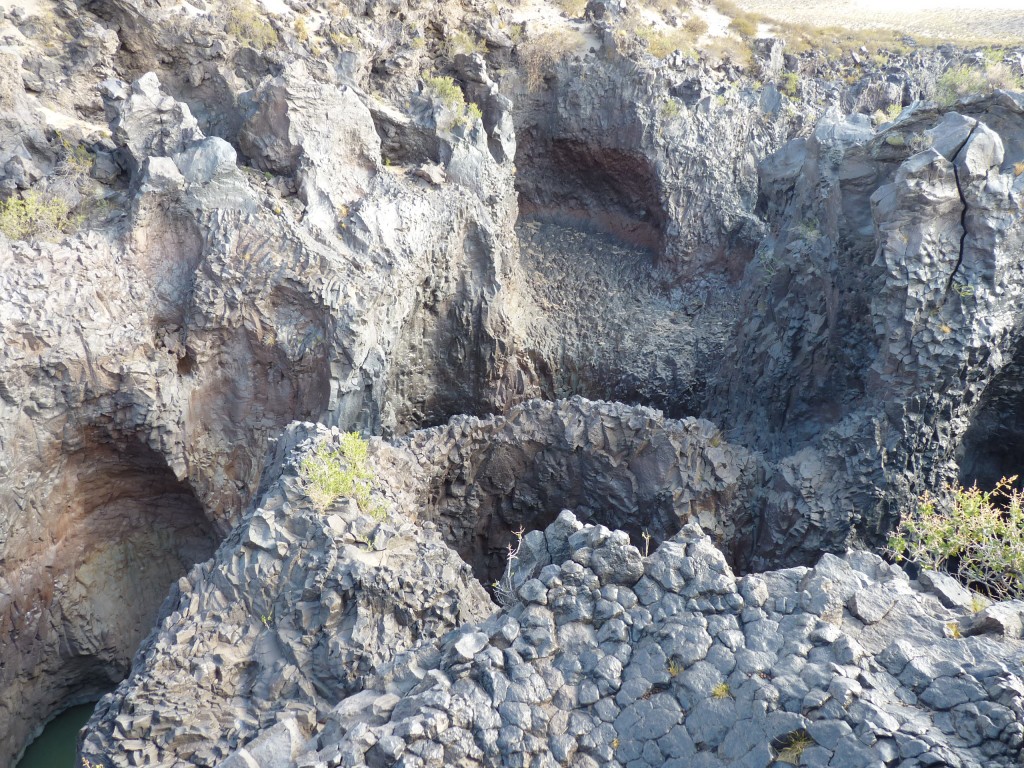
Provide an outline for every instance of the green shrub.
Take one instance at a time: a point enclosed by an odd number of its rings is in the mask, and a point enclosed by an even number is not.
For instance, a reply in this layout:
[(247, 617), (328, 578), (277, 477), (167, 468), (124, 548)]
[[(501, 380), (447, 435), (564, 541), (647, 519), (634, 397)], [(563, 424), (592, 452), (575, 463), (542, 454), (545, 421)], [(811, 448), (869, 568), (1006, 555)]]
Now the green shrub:
[(798, 74), (793, 72), (786, 72), (781, 76), (778, 87), (780, 92), (792, 99), (796, 99), (800, 92), (800, 79)]
[(423, 75), (423, 80), (425, 87), (435, 98), (454, 111), (463, 109), (465, 105), (463, 92), (450, 76)]
[(256, 5), (250, 0), (234, 0), (227, 8), (227, 21), (225, 27), (227, 33), (236, 38), (239, 42), (256, 50), (265, 50), (278, 44), (278, 35)]
[(0, 201), (0, 230), (11, 240), (27, 240), (35, 238), (49, 239), (59, 233), (73, 231), (79, 224), (77, 217), (72, 216), (69, 204), (63, 198), (30, 190), (17, 197), (12, 197), (5, 201)]
[(1024, 494), (1010, 486), (1016, 478), (1003, 478), (990, 493), (974, 487), (968, 489), (958, 486), (948, 487), (949, 501), (942, 505), (927, 493), (922, 497), (915, 511), (904, 517), (888, 542), (889, 548), (898, 560), (907, 560), (921, 567), (934, 570), (945, 569), (957, 577), (963, 584), (1000, 599), (1024, 597)]
[(475, 38), (468, 33), (462, 30), (457, 30), (446, 38), (444, 47), (446, 55), (451, 58), (458, 54), (482, 54), (486, 53), (486, 44), (482, 41)]
[(310, 454), (303, 458), (300, 465), (300, 474), (306, 492), (316, 509), (324, 513), (339, 497), (353, 498), (361, 511), (381, 521), (386, 515), (385, 508), (373, 500), (371, 494), (375, 478), (367, 463), (367, 442), (356, 432), (343, 434), (339, 445), (335, 448), (326, 440), (319, 442)]
[(459, 126), (482, 119), (482, 110), (474, 103), (466, 103), (463, 92), (451, 77), (442, 76), (424, 75), (423, 80), (427, 91), (436, 99), (453, 112), (452, 125)]
[(997, 89), (1020, 90), (1024, 87), (1020, 78), (1005, 64), (1000, 62), (986, 66), (983, 71), (966, 65), (960, 65), (947, 70), (937, 79), (935, 99), (941, 106), (948, 107), (961, 98), (975, 94), (985, 94)]

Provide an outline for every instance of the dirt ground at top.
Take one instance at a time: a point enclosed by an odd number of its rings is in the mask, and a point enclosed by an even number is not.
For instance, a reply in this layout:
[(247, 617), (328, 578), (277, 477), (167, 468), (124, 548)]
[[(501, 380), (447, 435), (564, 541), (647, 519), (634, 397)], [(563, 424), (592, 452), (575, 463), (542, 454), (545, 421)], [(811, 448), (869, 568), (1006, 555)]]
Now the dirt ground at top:
[(896, 29), (914, 36), (937, 38), (963, 44), (974, 42), (1009, 43), (1024, 41), (1024, 0), (738, 0), (734, 3), (741, 8), (781, 21), (825, 27), (836, 26), (857, 28), (876, 27)]

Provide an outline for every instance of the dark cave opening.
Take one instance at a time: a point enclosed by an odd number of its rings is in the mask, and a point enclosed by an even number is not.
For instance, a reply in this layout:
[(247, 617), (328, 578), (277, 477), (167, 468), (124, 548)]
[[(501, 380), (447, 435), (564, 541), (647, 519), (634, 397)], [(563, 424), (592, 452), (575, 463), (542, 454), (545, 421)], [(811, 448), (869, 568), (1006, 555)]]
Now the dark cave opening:
[(40, 550), (29, 553), (8, 612), (0, 611), (0, 636), (10, 639), (9, 649), (18, 649), (18, 657), (5, 657), (0, 669), (0, 719), (8, 720), (7, 739), (0, 739), (1, 752), (16, 757), (56, 714), (84, 702), (96, 701), (128, 675), (137, 648), (152, 628), (171, 585), (193, 565), (210, 558), (219, 540), (204, 510), (188, 484), (177, 479), (161, 455), (135, 439), (113, 441), (86, 437), (84, 447), (64, 457), (60, 480), (48, 501), (46, 532)]
[[(1002, 478), (1024, 477), (1024, 348), (1018, 348), (1011, 361), (990, 383), (981, 396), (968, 428), (956, 450), (955, 456), (959, 469), (959, 483), (967, 488), (975, 484), (983, 490), (992, 490)], [(1024, 483), (1019, 479), (1013, 484), (1019, 488), (1024, 487)]]
[(640, 154), (568, 139), (542, 140), (528, 132), (522, 136), (516, 160), (520, 170), (517, 177), (521, 217), (555, 222), (590, 232), (610, 235), (629, 245), (647, 249), (657, 258), (663, 252), (667, 217), (661, 200), (660, 183), (649, 159)]

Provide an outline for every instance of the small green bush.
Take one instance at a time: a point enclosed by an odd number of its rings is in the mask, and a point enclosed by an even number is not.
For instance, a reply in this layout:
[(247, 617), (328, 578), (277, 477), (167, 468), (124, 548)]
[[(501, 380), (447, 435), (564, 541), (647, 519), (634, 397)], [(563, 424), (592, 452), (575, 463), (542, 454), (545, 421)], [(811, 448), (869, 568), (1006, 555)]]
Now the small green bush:
[(423, 79), (425, 87), (430, 94), (453, 112), (452, 125), (459, 126), (482, 119), (482, 112), (478, 105), (471, 103), (467, 104), (462, 91), (451, 77), (442, 76), (424, 75)]
[(888, 542), (889, 548), (898, 560), (906, 560), (928, 569), (949, 571), (966, 586), (979, 590), (997, 599), (1024, 598), (1024, 494), (1010, 487), (1015, 478), (1003, 478), (992, 491), (986, 492), (975, 487), (952, 486), (948, 488), (949, 501), (940, 508), (939, 501), (927, 494), (922, 497), (915, 511), (904, 517)]
[(482, 54), (486, 53), (486, 45), (482, 40), (478, 40), (468, 33), (462, 30), (457, 30), (448, 36), (445, 41), (445, 52), (448, 57), (451, 58), (458, 54)]
[(349, 497), (355, 500), (360, 510), (379, 520), (385, 518), (386, 512), (383, 506), (373, 500), (371, 494), (375, 477), (367, 464), (367, 453), (368, 443), (356, 432), (343, 434), (339, 445), (333, 448), (329, 441), (321, 441), (300, 463), (300, 473), (306, 492), (316, 509), (324, 513), (338, 498)]
[(70, 232), (78, 226), (78, 219), (72, 216), (69, 204), (62, 198), (29, 190), (20, 197), (12, 197), (5, 201), (0, 201), (0, 230), (11, 240), (27, 240), (35, 238), (50, 238), (62, 232)]
[(1020, 77), (1014, 73), (1006, 64), (1000, 62), (986, 66), (984, 70), (977, 69), (967, 65), (961, 65), (946, 70), (938, 79), (936, 86), (935, 99), (942, 107), (948, 107), (961, 98), (975, 94), (985, 94), (997, 89), (1014, 90), (1021, 90), (1024, 86)]
[(426, 89), (437, 99), (450, 109), (457, 111), (465, 107), (464, 94), (451, 77), (444, 76), (424, 75), (423, 79)]
[(786, 72), (781, 76), (778, 87), (780, 92), (792, 99), (796, 99), (799, 95), (800, 91), (800, 79), (798, 74), (793, 72)]

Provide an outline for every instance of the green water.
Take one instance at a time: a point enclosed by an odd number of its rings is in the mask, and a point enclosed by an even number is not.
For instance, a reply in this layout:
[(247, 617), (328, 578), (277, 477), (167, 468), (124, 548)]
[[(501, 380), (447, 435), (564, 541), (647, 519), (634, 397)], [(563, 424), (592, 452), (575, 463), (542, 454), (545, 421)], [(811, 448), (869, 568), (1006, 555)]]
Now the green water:
[(51, 721), (27, 749), (17, 768), (75, 768), (78, 734), (93, 712), (95, 704), (87, 704), (70, 708)]

